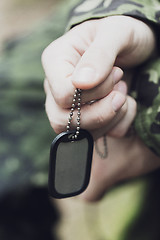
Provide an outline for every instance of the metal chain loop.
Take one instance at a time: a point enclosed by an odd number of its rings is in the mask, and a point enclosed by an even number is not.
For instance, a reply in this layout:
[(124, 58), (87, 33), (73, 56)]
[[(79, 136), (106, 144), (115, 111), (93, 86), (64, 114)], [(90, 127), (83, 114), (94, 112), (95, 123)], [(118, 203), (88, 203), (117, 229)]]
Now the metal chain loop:
[[(74, 95), (73, 96), (72, 105), (71, 107), (69, 116), (67, 126), (67, 132), (69, 132), (71, 127), (71, 124), (73, 117), (76, 106), (77, 106), (77, 123), (75, 135), (72, 136), (72, 138), (73, 140), (78, 138), (78, 137), (80, 130), (81, 111), (81, 98), (82, 90), (80, 89), (75, 89)], [(99, 149), (99, 147), (96, 140), (95, 143), (95, 149), (98, 155), (103, 159), (105, 159), (107, 157), (108, 153), (107, 144), (107, 139), (105, 134), (103, 137), (104, 152), (101, 152)]]
[(77, 103), (77, 121), (76, 132), (74, 136), (72, 136), (73, 139), (77, 139), (77, 138), (79, 134), (80, 128), (80, 124), (81, 108), (81, 96), (82, 90), (80, 89), (75, 89), (74, 95), (73, 96), (72, 105), (70, 110), (69, 119), (68, 117), (67, 132), (71, 131), (70, 130), (71, 122), (72, 122), (73, 116), (76, 106), (76, 101)]

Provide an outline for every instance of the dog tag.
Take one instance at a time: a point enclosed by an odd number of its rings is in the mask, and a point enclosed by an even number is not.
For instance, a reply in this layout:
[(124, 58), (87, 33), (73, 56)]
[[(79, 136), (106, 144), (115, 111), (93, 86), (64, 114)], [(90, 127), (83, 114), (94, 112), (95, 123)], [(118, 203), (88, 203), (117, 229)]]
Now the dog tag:
[(91, 166), (93, 149), (93, 139), (89, 132), (85, 130), (80, 129), (77, 137), (75, 139), (76, 131), (63, 132), (56, 137), (53, 141), (51, 146), (50, 155), (49, 178), (49, 192), (52, 197), (59, 198), (64, 198), (73, 196), (77, 195), (81, 193), (85, 190), (88, 185), (90, 177)]

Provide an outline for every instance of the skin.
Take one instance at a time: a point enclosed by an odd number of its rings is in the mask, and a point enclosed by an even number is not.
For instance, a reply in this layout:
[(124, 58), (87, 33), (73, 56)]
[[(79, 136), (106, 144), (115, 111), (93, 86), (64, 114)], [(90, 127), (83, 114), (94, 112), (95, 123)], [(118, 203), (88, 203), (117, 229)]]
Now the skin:
[[(113, 138), (109, 138), (110, 154), (104, 163), (100, 162), (94, 150), (93, 158), (94, 166), (92, 172), (91, 181), (84, 198), (89, 201), (93, 201), (100, 198), (104, 193), (106, 189), (120, 180), (146, 173), (158, 167), (157, 162), (153, 160), (152, 164), (144, 164), (139, 168), (138, 162), (132, 159), (142, 159), (142, 163), (150, 161), (149, 155), (153, 158), (158, 158), (146, 148), (139, 138), (135, 137), (130, 141), (131, 147), (126, 142), (125, 135), (134, 119), (136, 114), (136, 103), (134, 99), (127, 95), (127, 85), (123, 78), (123, 71), (130, 71), (153, 55), (156, 47), (155, 38), (153, 31), (149, 26), (142, 22), (133, 18), (125, 16), (114, 16), (101, 19), (87, 21), (75, 27), (61, 37), (50, 44), (44, 51), (42, 55), (42, 62), (46, 77), (44, 84), (46, 95), (46, 111), (51, 125), (56, 133), (59, 133), (66, 130), (67, 121), (69, 114), (69, 109), (72, 103), (74, 88), (82, 88), (81, 127), (90, 131), (96, 141), (100, 141), (104, 133)], [(128, 175), (127, 167), (133, 160), (135, 167), (129, 171), (133, 172)], [(116, 154), (121, 155), (120, 160), (113, 165), (114, 159), (117, 159)], [(119, 148), (119, 151), (113, 151), (112, 145)], [(73, 129), (76, 124), (76, 120), (73, 116)], [(90, 194), (90, 189), (94, 189), (94, 195)], [(97, 190), (96, 181), (99, 185), (101, 190)], [(97, 100), (91, 104), (87, 103), (93, 100)], [(146, 150), (151, 154), (146, 155)], [(144, 160), (142, 154), (147, 157)], [(121, 138), (120, 142), (116, 138)], [(117, 179), (117, 175), (122, 175)]]
[[(160, 167), (160, 158), (157, 156), (147, 148), (139, 137), (135, 135), (129, 137), (117, 138), (107, 137), (107, 141), (108, 155), (105, 159), (101, 159), (94, 148), (91, 176), (89, 185), (86, 191), (81, 194), (80, 198), (88, 202), (94, 202), (100, 200), (103, 196), (108, 190), (110, 188), (114, 185), (120, 182), (140, 176), (144, 175)], [(102, 137), (98, 141), (99, 147), (102, 142)], [(103, 148), (103, 145), (100, 147)]]
[[(85, 90), (82, 95), (82, 102), (85, 103), (94, 100), (98, 100), (94, 104), (88, 105), (84, 104), (81, 110), (83, 117), (81, 120), (81, 127), (89, 130), (95, 138), (101, 137), (96, 135), (97, 131), (103, 133), (108, 132), (110, 128), (109, 124), (114, 120), (115, 127), (126, 114), (131, 104), (136, 112), (136, 105), (133, 99), (129, 101), (126, 95), (126, 90), (120, 91), (114, 90), (115, 85), (122, 79), (123, 73), (122, 69), (134, 67), (143, 62), (153, 54), (155, 47), (155, 39), (152, 30), (144, 23), (130, 17), (118, 16), (114, 16), (98, 20), (87, 21), (77, 26), (55, 41), (50, 44), (44, 51), (42, 55), (42, 61), (46, 77), (45, 86), (46, 96), (46, 111), (51, 125), (57, 134), (65, 130), (66, 122), (68, 118), (68, 108), (70, 108), (75, 87)], [(135, 114), (129, 117), (134, 119)], [(73, 120), (73, 127), (75, 124), (75, 120)]]

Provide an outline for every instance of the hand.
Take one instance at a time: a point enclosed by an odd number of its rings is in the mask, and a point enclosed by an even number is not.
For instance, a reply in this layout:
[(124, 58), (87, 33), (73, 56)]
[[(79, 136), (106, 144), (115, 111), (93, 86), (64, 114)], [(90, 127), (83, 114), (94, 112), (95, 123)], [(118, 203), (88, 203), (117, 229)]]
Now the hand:
[[(71, 105), (74, 89), (77, 88), (85, 89), (82, 95), (82, 102), (86, 103), (94, 100), (98, 100), (94, 104), (90, 105), (83, 104), (82, 109), (83, 116), (81, 126), (91, 131), (97, 130), (103, 128), (107, 125), (114, 119), (115, 125), (124, 117), (127, 111), (127, 101), (123, 94), (117, 91), (112, 91), (115, 85), (121, 80), (123, 72), (119, 67), (133, 67), (143, 62), (153, 53), (155, 46), (155, 41), (153, 31), (144, 23), (131, 17), (121, 16), (115, 16), (97, 20), (88, 21), (77, 26), (60, 38), (52, 43), (43, 53), (42, 60), (46, 76), (45, 88), (47, 97), (46, 102), (46, 109), (50, 122), (56, 133), (62, 132), (65, 128), (69, 112), (68, 109)], [(120, 66), (115, 68), (115, 65)]]
[[(110, 187), (122, 181), (143, 175), (152, 171), (160, 167), (160, 158), (155, 155), (149, 150), (139, 138), (138, 136), (132, 136), (125, 138), (117, 139), (108, 137), (107, 140), (108, 151), (108, 155), (105, 159), (101, 159), (94, 148), (94, 151), (92, 167), (90, 183), (87, 189), (84, 193), (80, 195), (80, 198), (86, 201), (95, 201), (100, 200)], [(97, 143), (100, 149), (103, 150), (102, 137)]]

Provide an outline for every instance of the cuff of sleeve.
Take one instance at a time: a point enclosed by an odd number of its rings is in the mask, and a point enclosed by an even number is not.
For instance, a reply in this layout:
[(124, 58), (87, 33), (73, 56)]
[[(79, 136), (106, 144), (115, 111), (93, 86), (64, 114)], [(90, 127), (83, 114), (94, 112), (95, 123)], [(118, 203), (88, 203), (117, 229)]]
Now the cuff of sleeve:
[(98, 19), (110, 16), (116, 16), (120, 15), (129, 16), (140, 20), (151, 26), (155, 33), (157, 41), (157, 43), (158, 55), (160, 52), (160, 47), (158, 43), (159, 43), (160, 39), (160, 6), (159, 2), (153, 4), (153, 2), (146, 3), (146, 0), (138, 0), (140, 1), (133, 0), (132, 2), (128, 3), (128, 1), (124, 0), (123, 3), (118, 2), (112, 0), (110, 4), (109, 5), (108, 0), (100, 1), (101, 0), (90, 3), (88, 2), (90, 1), (84, 1), (76, 6), (76, 7), (71, 11), (69, 20), (70, 19), (66, 28), (66, 32), (75, 26), (79, 24), (89, 20)]
[(112, 0), (110, 4), (106, 0), (104, 1), (96, 1), (89, 4), (89, 1), (84, 1), (76, 6), (71, 12), (70, 17), (66, 30), (68, 30), (77, 25), (85, 21), (93, 19), (97, 19), (109, 16), (120, 15), (124, 15), (133, 17), (149, 23), (157, 25), (158, 22), (159, 24), (160, 16), (160, 6), (158, 2), (156, 7), (156, 4), (145, 2), (147, 0), (138, 0), (140, 1), (133, 0), (132, 2), (128, 3), (128, 1), (124, 0), (123, 3), (117, 2)]

